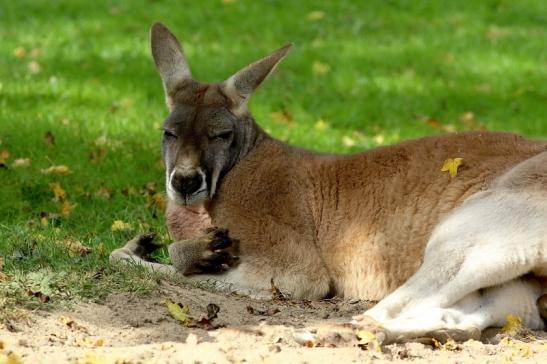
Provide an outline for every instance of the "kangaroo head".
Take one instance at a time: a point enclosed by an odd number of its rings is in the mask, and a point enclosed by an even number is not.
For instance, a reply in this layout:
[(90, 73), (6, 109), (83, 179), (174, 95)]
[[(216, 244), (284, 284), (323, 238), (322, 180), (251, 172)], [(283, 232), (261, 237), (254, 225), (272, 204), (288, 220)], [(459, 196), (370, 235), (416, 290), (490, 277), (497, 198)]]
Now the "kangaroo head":
[(162, 155), (166, 168), (166, 189), (169, 198), (176, 203), (184, 205), (198, 204), (213, 197), (220, 179), (228, 171), (250, 151), (264, 133), (257, 125), (248, 111), (246, 105), (251, 94), (272, 71), (293, 45), (288, 44), (269, 55), (243, 68), (223, 82), (211, 84), (199, 82), (193, 79), (182, 48), (175, 36), (162, 23), (155, 23), (151, 29), (151, 44), (152, 54), (163, 83), (169, 114), (163, 126)]

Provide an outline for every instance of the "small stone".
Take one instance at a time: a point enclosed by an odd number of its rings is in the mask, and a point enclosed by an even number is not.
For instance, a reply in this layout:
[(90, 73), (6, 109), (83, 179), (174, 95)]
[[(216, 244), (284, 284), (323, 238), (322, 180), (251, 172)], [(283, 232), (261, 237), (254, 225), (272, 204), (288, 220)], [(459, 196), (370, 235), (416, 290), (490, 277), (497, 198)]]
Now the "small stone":
[(25, 347), (29, 347), (28, 341), (25, 339), (19, 339), (18, 344), (21, 346)]
[(272, 345), (269, 347), (269, 351), (275, 353), (277, 353), (281, 351), (281, 347), (278, 345)]

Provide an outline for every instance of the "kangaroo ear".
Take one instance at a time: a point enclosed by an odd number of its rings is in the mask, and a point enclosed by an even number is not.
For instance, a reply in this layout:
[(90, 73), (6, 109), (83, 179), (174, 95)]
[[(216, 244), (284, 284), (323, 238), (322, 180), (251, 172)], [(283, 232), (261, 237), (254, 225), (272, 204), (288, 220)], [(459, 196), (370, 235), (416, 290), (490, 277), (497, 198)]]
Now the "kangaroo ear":
[(150, 34), (151, 42), (151, 49), (154, 60), (161, 77), (166, 95), (167, 97), (183, 84), (192, 78), (182, 47), (176, 38), (165, 25), (156, 21), (151, 28)]
[(269, 55), (247, 66), (236, 73), (227, 80), (224, 84), (224, 90), (237, 105), (244, 105), (251, 94), (267, 77), (275, 68), (288, 52), (294, 44), (290, 43), (275, 51)]

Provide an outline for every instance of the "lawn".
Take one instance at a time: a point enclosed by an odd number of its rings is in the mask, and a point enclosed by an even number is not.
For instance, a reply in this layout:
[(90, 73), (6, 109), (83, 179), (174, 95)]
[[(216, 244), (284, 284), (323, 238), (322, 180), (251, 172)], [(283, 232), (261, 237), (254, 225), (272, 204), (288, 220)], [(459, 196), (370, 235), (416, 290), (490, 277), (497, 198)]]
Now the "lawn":
[(348, 153), (425, 135), (473, 129), (511, 131), (538, 138), (547, 138), (547, 9), (543, 0), (511, 1), (334, 1), (330, 2), (288, 1), (215, 0), (178, 2), (172, 1), (18, 1), (3, 1), (0, 7), (0, 252), (1, 260), (0, 311), (15, 304), (46, 307), (84, 297), (100, 299), (112, 291), (150, 292), (156, 280), (138, 270), (116, 271), (107, 266), (108, 253), (137, 233), (152, 230), (168, 241), (163, 219), (163, 169), (159, 156), (160, 124), (167, 115), (161, 85), (149, 53), (148, 29), (158, 19), (170, 27), (183, 43), (195, 78), (205, 81), (222, 81), (237, 69), (292, 40), (296, 47), (252, 100), (250, 107), (256, 120), (275, 137), (314, 150)]

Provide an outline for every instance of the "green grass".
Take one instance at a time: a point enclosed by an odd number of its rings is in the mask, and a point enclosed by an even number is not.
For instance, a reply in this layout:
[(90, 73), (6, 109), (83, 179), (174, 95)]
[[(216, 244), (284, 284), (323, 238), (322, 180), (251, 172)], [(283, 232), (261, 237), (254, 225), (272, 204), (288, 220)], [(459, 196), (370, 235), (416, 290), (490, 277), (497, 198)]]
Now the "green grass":
[[(145, 274), (115, 271), (108, 268), (98, 280), (92, 275), (106, 265), (108, 253), (138, 232), (152, 230), (167, 234), (161, 212), (149, 204), (150, 194), (142, 187), (151, 182), (163, 191), (163, 172), (159, 159), (159, 132), (156, 127), (167, 116), (160, 82), (148, 52), (148, 28), (157, 19), (165, 23), (182, 39), (194, 76), (203, 81), (221, 81), (246, 64), (292, 40), (297, 46), (253, 99), (251, 109), (258, 122), (278, 138), (311, 149), (334, 152), (352, 152), (405, 139), (452, 130), (480, 128), (518, 132), (531, 137), (547, 137), (547, 7), (543, 0), (511, 1), (336, 1), (328, 2), (294, 1), (189, 1), (185, 4), (158, 0), (122, 2), (108, 1), (47, 1), (25, 0), (1, 2), (0, 16), (0, 151), (9, 151), (8, 169), (0, 169), (0, 254), (11, 281), (2, 284), (1, 304), (36, 304), (38, 299), (25, 292), (44, 276), (53, 297), (48, 305), (75, 297), (99, 298), (113, 290), (148, 291), (155, 283)], [(51, 190), (55, 181), (67, 192), (69, 202), (77, 204), (69, 217), (51, 217), (60, 210)], [(70, 256), (61, 242), (74, 238), (94, 250), (86, 256)], [(73, 172), (67, 175), (43, 175), (40, 170), (54, 165), (67, 165)], [(133, 224), (130, 231), (113, 232), (110, 225), (117, 219)], [(29, 158), (33, 161), (27, 168), (12, 168), (14, 159)], [(43, 142), (47, 130), (56, 138), (53, 146)], [(110, 198), (100, 197), (97, 192), (102, 186), (111, 192)], [(107, 151), (102, 158), (90, 158), (90, 154)], [(41, 224), (41, 214), (49, 214), (46, 225)]]

